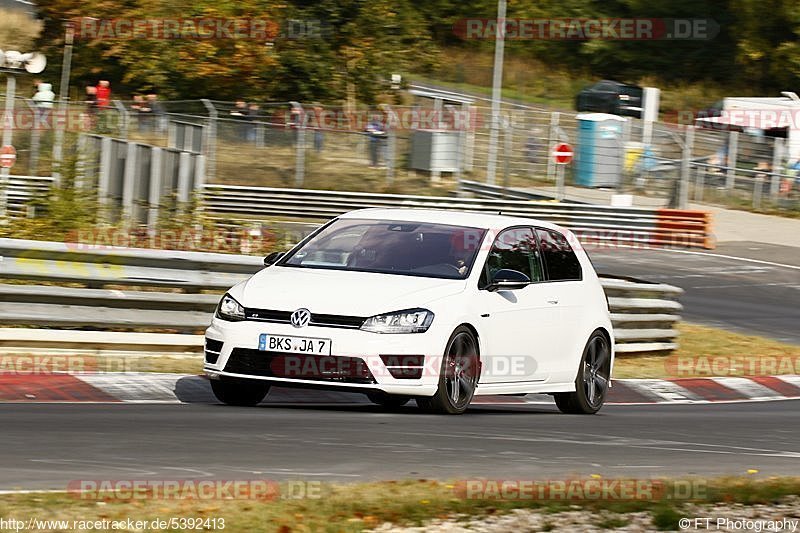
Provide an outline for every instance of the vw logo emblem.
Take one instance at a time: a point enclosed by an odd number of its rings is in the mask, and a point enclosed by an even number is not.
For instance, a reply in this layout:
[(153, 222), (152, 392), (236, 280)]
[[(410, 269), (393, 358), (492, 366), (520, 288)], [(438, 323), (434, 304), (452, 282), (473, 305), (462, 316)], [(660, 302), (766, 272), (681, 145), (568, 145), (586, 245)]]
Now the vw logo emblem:
[(309, 323), (311, 318), (311, 314), (309, 310), (304, 308), (302, 308), (293, 312), (290, 317), (290, 321), (292, 325), (296, 328), (301, 328), (307, 326)]

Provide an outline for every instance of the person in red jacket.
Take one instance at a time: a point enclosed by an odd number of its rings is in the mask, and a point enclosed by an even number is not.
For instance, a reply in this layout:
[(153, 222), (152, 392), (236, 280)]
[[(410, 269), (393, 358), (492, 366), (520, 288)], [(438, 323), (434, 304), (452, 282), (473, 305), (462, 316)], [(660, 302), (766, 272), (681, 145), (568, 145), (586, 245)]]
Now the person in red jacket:
[(108, 108), (110, 105), (111, 90), (109, 81), (105, 80), (100, 80), (96, 88), (97, 106), (101, 108)]

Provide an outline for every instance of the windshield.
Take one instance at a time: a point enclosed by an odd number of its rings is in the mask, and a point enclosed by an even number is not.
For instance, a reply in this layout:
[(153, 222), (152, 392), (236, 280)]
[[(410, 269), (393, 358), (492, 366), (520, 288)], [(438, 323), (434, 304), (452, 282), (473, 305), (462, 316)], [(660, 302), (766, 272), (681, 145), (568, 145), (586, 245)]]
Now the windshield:
[(278, 265), (313, 268), (385, 273), (452, 279), (463, 279), (468, 276), (485, 233), (484, 229), (428, 223), (349, 219), (341, 219), (333, 222), (288, 256)]

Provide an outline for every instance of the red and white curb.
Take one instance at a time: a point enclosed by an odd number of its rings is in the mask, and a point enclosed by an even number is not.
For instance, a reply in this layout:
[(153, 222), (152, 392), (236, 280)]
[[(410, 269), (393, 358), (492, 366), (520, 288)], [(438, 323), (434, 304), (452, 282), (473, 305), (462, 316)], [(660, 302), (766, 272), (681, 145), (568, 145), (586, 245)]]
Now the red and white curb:
[[(217, 403), (204, 376), (155, 373), (40, 374), (36, 375), (0, 373), (0, 402), (83, 402), (106, 403)], [(607, 404), (631, 405), (642, 404), (682, 404), (780, 400), (800, 398), (800, 376), (796, 375), (779, 376), (653, 379), (615, 379), (607, 399)], [(365, 395), (352, 393), (283, 388), (275, 387), (266, 399), (265, 403), (368, 403)], [(524, 396), (478, 396), (473, 403), (477, 405), (552, 404), (552, 400), (548, 395), (531, 394)]]

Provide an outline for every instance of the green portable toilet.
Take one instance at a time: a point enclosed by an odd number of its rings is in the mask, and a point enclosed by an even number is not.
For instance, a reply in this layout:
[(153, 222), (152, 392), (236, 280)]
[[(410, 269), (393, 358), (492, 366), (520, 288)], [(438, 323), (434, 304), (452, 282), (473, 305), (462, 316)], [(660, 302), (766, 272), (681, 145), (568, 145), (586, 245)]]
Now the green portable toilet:
[(623, 125), (627, 119), (616, 115), (603, 113), (587, 113), (577, 115), (578, 125), (578, 136), (576, 154), (575, 183), (580, 186), (591, 187), (616, 187), (620, 185), (624, 159), (623, 132)]

